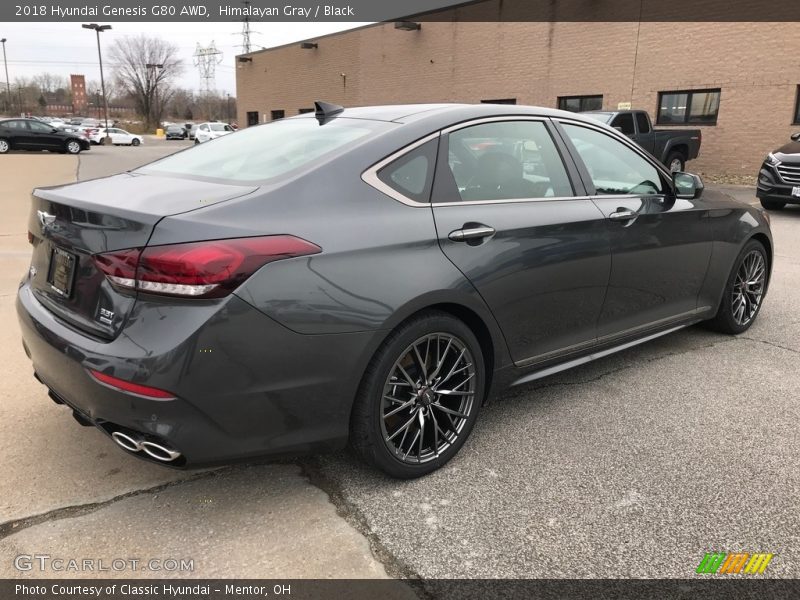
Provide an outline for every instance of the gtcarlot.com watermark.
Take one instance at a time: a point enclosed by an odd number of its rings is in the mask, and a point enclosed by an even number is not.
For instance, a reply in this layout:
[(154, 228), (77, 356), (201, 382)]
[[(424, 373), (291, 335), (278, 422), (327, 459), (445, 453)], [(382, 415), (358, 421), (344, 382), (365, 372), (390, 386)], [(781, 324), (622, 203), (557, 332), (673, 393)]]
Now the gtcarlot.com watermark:
[(194, 560), (183, 558), (151, 558), (147, 559), (133, 558), (73, 558), (53, 556), (48, 554), (21, 554), (16, 556), (13, 562), (16, 570), (23, 572), (48, 572), (59, 573), (82, 572), (150, 572), (158, 573), (165, 572), (194, 572)]

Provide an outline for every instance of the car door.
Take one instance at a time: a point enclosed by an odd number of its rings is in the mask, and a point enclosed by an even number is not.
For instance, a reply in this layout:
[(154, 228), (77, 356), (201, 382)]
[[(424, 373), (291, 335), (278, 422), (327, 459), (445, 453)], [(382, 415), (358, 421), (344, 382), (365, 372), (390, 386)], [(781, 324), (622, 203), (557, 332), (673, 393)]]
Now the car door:
[(26, 121), (17, 119), (3, 121), (2, 126), (2, 136), (9, 140), (12, 149), (23, 148), (28, 148), (31, 142), (30, 133), (27, 126)]
[(44, 123), (35, 121), (27, 121), (28, 128), (31, 136), (30, 147), (35, 148), (53, 149), (58, 148), (62, 145), (62, 140), (59, 134), (54, 132), (52, 127)]
[(664, 168), (634, 144), (598, 126), (561, 120), (559, 127), (573, 154), (584, 179), (584, 184), (605, 217), (611, 246), (612, 266), (608, 290), (598, 324), (598, 338), (612, 337), (693, 317), (698, 311), (698, 298), (711, 256), (712, 236), (707, 210), (702, 200), (677, 199), (672, 188), (671, 178)]
[(126, 131), (117, 128), (113, 128), (115, 143), (122, 144), (131, 144), (133, 139), (133, 135)]
[(610, 253), (604, 217), (584, 191), (571, 160), (562, 158), (563, 148), (555, 138), (552, 124), (545, 118), (508, 117), (464, 123), (442, 133), (432, 197), (432, 208), (441, 248), (479, 292), (495, 316), (505, 336), (514, 361), (519, 365), (535, 364), (553, 358), (556, 354), (592, 345), (596, 337), (596, 325), (606, 291), (610, 267)]

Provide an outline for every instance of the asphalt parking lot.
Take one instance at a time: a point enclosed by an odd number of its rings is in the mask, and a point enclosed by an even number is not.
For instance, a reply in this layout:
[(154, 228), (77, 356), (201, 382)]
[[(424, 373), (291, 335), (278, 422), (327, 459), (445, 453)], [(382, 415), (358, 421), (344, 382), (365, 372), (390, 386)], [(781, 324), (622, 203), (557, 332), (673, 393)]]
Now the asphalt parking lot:
[[(200, 472), (171, 471), (124, 455), (96, 430), (80, 427), (63, 407), (55, 406), (32, 376), (30, 365), (22, 350), (13, 305), (18, 280), (28, 267), (26, 228), (29, 190), (35, 186), (102, 176), (147, 162), (188, 144), (149, 139), (139, 148), (96, 147), (79, 157), (23, 153), (0, 157), (0, 173), (4, 182), (0, 228), (0, 487), (0, 577), (92, 576), (98, 573), (20, 571), (13, 565), (16, 555), (46, 554), (66, 558), (194, 559), (194, 570), (163, 573), (127, 570), (102, 576), (281, 577), (386, 577), (464, 578), (690, 577), (706, 551), (774, 552), (768, 575), (800, 578), (800, 408), (800, 318), (796, 309), (800, 270), (800, 206), (771, 214), (776, 250), (771, 286), (758, 322), (744, 335), (733, 339), (695, 327), (510, 392), (483, 410), (470, 440), (449, 466), (423, 479), (400, 483), (363, 467), (348, 452), (269, 464), (239, 466)], [(751, 190), (731, 187), (726, 191), (753, 203)], [(409, 596), (409, 590), (398, 584), (397, 597)]]

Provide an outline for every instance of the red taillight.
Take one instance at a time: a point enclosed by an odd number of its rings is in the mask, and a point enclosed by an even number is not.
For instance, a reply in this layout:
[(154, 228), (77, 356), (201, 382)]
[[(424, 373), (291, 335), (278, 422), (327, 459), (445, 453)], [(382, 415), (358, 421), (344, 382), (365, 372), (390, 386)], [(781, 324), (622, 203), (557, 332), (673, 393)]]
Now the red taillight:
[(305, 240), (289, 235), (277, 235), (147, 247), (143, 249), (130, 249), (94, 255), (95, 263), (111, 282), (122, 287), (157, 294), (202, 298), (224, 297), (265, 264), (281, 259), (319, 253), (321, 248)]
[(134, 383), (124, 380), (93, 370), (89, 370), (89, 373), (98, 381), (119, 390), (155, 399), (174, 399), (175, 395), (173, 393), (155, 388)]

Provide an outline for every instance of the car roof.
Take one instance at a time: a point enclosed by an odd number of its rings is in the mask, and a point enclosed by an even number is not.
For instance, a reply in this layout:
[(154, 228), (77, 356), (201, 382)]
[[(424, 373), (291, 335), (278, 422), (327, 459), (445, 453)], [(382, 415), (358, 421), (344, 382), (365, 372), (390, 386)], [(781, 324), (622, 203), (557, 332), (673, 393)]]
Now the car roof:
[[(440, 104), (414, 104), (358, 107), (346, 108), (332, 117), (388, 121), (402, 124), (420, 121), (427, 121), (447, 127), (448, 122), (453, 123), (484, 117), (505, 116), (531, 116), (568, 118), (574, 120), (595, 124), (596, 120), (578, 113), (538, 106), (482, 103), (476, 104), (460, 104), (456, 103)], [(305, 113), (289, 118), (315, 118), (314, 113)]]

